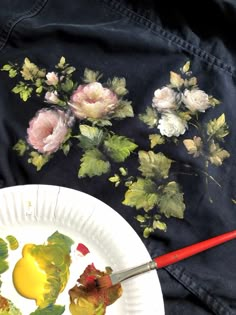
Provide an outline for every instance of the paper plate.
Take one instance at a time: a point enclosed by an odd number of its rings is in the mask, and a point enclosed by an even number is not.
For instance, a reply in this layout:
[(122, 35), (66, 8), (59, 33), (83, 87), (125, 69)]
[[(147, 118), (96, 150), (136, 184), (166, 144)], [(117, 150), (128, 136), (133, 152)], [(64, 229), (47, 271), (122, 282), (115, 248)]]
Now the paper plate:
[[(21, 258), (22, 247), (27, 243), (43, 244), (50, 235), (56, 231), (65, 234), (73, 239), (74, 243), (71, 253), (72, 261), (69, 281), (65, 289), (58, 297), (56, 304), (65, 305), (67, 310), (62, 314), (69, 315), (69, 299), (68, 290), (75, 285), (76, 281), (87, 265), (93, 262), (98, 269), (103, 270), (107, 266), (112, 267), (113, 271), (120, 270), (147, 262), (151, 259), (149, 254), (143, 243), (131, 226), (115, 211), (110, 207), (97, 199), (85, 193), (62, 187), (46, 185), (26, 185), (0, 189), (0, 238), (5, 238), (8, 234), (16, 237), (20, 246), (16, 251), (10, 250), (8, 260), (10, 267), (0, 278), (2, 282), (1, 293), (4, 297), (9, 298), (21, 311), (23, 315), (28, 315), (37, 308), (33, 300), (26, 299), (17, 293), (12, 282), (12, 271), (16, 262)], [(122, 283), (123, 291), (122, 297), (107, 309), (106, 315), (164, 315), (163, 299), (159, 280), (156, 271), (152, 271), (145, 274), (137, 276)], [(89, 247), (90, 253), (83, 257), (79, 256), (76, 247), (79, 242)]]

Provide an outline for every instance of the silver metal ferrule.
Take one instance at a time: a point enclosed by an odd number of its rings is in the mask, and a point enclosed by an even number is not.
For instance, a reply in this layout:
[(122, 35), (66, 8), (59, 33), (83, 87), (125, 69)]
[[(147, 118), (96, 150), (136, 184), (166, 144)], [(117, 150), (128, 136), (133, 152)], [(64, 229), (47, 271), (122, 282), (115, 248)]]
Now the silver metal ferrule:
[(155, 269), (158, 267), (154, 261), (150, 261), (150, 262), (143, 264), (139, 266), (116, 273), (110, 275), (111, 280), (113, 284), (115, 284), (130, 278), (140, 274), (142, 274)]

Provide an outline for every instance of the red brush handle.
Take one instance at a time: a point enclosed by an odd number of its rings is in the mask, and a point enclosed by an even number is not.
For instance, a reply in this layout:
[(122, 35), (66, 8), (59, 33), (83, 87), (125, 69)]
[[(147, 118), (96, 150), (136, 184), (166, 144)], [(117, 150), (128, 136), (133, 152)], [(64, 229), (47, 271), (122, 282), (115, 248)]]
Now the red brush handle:
[(236, 238), (236, 230), (223, 234), (201, 242), (188, 246), (178, 250), (176, 250), (153, 259), (157, 265), (157, 268), (161, 268), (172, 264), (177, 262), (201, 252), (218, 245), (233, 239)]

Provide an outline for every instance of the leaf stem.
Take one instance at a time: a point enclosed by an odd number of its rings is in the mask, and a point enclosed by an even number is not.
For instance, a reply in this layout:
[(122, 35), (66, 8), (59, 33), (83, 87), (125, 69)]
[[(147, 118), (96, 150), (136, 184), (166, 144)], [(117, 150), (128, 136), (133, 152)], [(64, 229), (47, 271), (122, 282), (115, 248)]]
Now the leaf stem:
[(213, 138), (214, 134), (212, 134), (207, 138), (207, 142), (208, 142)]
[(171, 175), (176, 175), (174, 174), (179, 175), (195, 176), (199, 176), (198, 175), (197, 173), (193, 173), (181, 172), (172, 172)]
[(199, 126), (197, 124), (190, 122), (189, 121), (189, 125), (195, 126), (194, 127), (198, 130), (199, 130)]
[(221, 184), (216, 180), (215, 179), (214, 177), (210, 175), (205, 171), (199, 170), (201, 172), (208, 178), (212, 180), (218, 187), (222, 188)]
[(213, 203), (213, 201), (210, 195), (209, 188), (209, 183), (207, 175), (205, 179), (207, 193), (209, 202), (212, 203)]
[[(195, 168), (195, 170), (203, 174), (208, 178), (214, 182), (218, 187), (222, 188), (221, 184), (212, 176), (207, 173), (209, 172), (199, 169), (200, 168)], [(192, 166), (188, 164), (184, 164), (185, 167), (188, 168), (193, 168)]]

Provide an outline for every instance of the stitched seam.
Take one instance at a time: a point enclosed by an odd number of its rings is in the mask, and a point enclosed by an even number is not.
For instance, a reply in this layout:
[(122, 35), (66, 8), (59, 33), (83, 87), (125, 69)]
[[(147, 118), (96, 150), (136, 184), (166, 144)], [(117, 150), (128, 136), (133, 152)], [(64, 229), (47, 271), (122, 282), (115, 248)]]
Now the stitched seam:
[[(170, 266), (165, 268), (164, 269), (179, 282), (189, 291), (199, 298), (202, 302), (206, 304), (210, 310), (211, 310), (217, 315), (231, 315), (232, 313), (227, 306), (209, 293), (208, 290), (199, 285), (196, 281), (181, 268), (177, 267)], [(205, 296), (205, 298), (202, 297), (203, 293)]]
[(9, 39), (12, 32), (15, 26), (20, 22), (25, 19), (30, 18), (37, 15), (44, 7), (46, 4), (48, 0), (38, 0), (32, 8), (24, 12), (14, 16), (8, 20), (8, 21), (3, 28), (3, 29), (0, 35), (0, 52), (1, 52), (7, 43), (8, 39)]
[(217, 57), (185, 40), (173, 33), (162, 28), (147, 18), (135, 12), (128, 8), (123, 6), (118, 2), (114, 0), (99, 0), (106, 4), (110, 8), (118, 12), (122, 15), (129, 18), (135, 22), (149, 29), (156, 35), (162, 39), (167, 40), (172, 44), (186, 51), (191, 54), (200, 58), (204, 61), (210, 66), (214, 66), (232, 76), (236, 76), (236, 69), (232, 66), (227, 64), (223, 61)]

